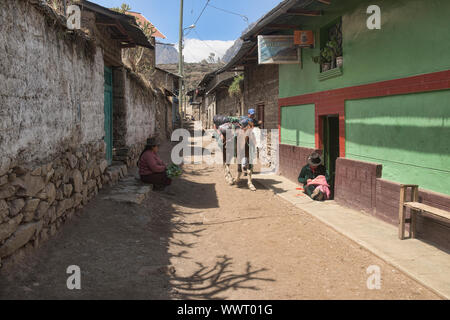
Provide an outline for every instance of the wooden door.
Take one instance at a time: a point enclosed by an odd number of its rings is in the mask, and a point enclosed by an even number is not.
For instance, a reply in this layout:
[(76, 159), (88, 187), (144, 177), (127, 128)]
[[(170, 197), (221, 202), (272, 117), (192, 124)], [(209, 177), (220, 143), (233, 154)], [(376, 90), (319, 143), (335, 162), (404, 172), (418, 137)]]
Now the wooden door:
[(265, 123), (264, 104), (261, 104), (257, 106), (257, 117), (258, 121), (262, 121), (262, 123), (260, 127), (262, 129), (266, 128), (264, 127)]
[(112, 163), (113, 153), (113, 96), (112, 69), (105, 66), (104, 76), (105, 80), (104, 85), (104, 113), (105, 119), (104, 124), (105, 132), (105, 136), (104, 140), (106, 144), (106, 160), (108, 161), (108, 165)]

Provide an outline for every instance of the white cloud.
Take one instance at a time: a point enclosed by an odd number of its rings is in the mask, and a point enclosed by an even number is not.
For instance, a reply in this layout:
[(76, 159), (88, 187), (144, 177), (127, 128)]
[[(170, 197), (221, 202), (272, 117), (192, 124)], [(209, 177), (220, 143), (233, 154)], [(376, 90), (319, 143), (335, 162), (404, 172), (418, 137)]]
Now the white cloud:
[[(203, 41), (199, 39), (185, 39), (185, 45), (183, 51), (185, 57), (185, 61), (189, 63), (198, 62), (208, 58), (211, 52), (215, 53), (217, 59), (218, 57), (222, 58), (226, 52), (234, 43), (234, 41), (208, 40)], [(178, 45), (175, 46), (178, 52)]]

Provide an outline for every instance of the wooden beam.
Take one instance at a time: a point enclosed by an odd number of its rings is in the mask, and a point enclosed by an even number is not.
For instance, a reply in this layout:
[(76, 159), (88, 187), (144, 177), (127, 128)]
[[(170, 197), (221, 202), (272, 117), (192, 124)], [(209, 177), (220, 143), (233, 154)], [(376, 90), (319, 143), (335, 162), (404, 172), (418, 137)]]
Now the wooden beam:
[(292, 30), (301, 29), (301, 27), (297, 25), (279, 24), (270, 24), (272, 25), (268, 25), (264, 28), (268, 29), (285, 30)]
[(127, 43), (125, 44), (121, 44), (121, 48), (132, 48), (136, 47), (136, 44), (134, 43)]
[(319, 10), (308, 10), (296, 9), (292, 9), (287, 12), (288, 15), (308, 16), (321, 16), (323, 15), (323, 11)]
[(324, 4), (329, 5), (331, 4), (331, 0), (316, 0), (319, 2)]

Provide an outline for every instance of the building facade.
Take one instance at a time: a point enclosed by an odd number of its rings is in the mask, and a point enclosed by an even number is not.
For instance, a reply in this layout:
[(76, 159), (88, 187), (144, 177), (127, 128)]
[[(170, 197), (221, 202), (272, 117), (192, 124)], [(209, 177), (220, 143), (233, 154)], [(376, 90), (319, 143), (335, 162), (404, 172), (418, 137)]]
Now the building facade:
[[(420, 188), (420, 201), (446, 210), (450, 210), (450, 145), (447, 138), (450, 131), (450, 69), (449, 44), (446, 40), (450, 22), (444, 13), (450, 10), (448, 1), (347, 1), (332, 2), (286, 1), (261, 20), (255, 28), (244, 37), (250, 39), (258, 34), (273, 34), (275, 25), (279, 25), (278, 34), (293, 34), (295, 30), (312, 30), (315, 37), (315, 48), (301, 48), (301, 64), (279, 65), (280, 173), (295, 181), (308, 155), (315, 150), (323, 152), (326, 164), (332, 175), (336, 201), (365, 211), (394, 225), (398, 223), (399, 184), (417, 184)], [(450, 225), (426, 217), (418, 220), (418, 237), (450, 249)], [(316, 60), (333, 39), (340, 46), (343, 65), (333, 55), (329, 71)], [(381, 29), (369, 29), (367, 8), (377, 4), (381, 10)]]

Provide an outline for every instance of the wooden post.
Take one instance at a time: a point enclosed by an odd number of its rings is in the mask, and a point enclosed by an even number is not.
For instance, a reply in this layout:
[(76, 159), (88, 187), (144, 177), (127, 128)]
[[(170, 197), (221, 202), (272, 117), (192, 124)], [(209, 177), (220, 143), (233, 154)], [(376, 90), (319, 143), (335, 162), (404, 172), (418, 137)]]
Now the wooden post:
[(399, 239), (402, 240), (404, 239), (405, 223), (405, 209), (404, 205), (406, 193), (406, 186), (402, 185), (400, 187), (400, 192), (399, 211)]
[[(411, 238), (416, 238), (416, 223), (417, 213), (415, 210), (411, 209), (410, 210), (411, 219), (410, 230), (410, 234)], [(411, 202), (418, 202), (419, 198), (418, 197), (418, 186), (413, 186), (411, 189)]]

